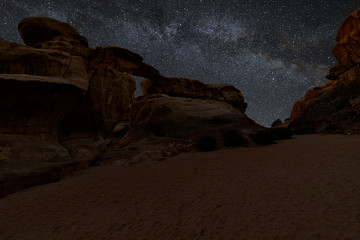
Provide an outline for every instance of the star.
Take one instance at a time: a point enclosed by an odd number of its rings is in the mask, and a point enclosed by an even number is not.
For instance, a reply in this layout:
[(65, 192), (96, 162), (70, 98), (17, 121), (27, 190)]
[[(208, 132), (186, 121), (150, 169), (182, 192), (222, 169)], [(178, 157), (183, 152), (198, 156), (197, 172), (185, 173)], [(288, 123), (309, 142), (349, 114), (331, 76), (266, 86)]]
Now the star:
[[(208, 83), (229, 83), (241, 90), (248, 105), (247, 115), (262, 125), (269, 126), (275, 120), (289, 117), (293, 103), (304, 95), (308, 89), (326, 83), (325, 75), (330, 67), (336, 63), (331, 54), (337, 30), (346, 16), (359, 7), (358, 1), (304, 0), (295, 1), (269, 0), (238, 0), (200, 1), (186, 0), (182, 1), (170, 0), (166, 1), (158, 0), (151, 1), (139, 0), (108, 0), (100, 1), (80, 0), (76, 1), (70, 0), (39, 1), (35, 0), (1, 0), (0, 5), (0, 12), (2, 19), (0, 26), (1, 38), (17, 42), (22, 42), (17, 32), (17, 23), (23, 18), (31, 16), (47, 16), (71, 24), (83, 35), (88, 38), (91, 47), (107, 45), (123, 47), (136, 52), (143, 56), (145, 61), (156, 68), (163, 74), (168, 76), (193, 78)], [(139, 87), (136, 94), (141, 94)], [(138, 82), (143, 79), (136, 78)]]

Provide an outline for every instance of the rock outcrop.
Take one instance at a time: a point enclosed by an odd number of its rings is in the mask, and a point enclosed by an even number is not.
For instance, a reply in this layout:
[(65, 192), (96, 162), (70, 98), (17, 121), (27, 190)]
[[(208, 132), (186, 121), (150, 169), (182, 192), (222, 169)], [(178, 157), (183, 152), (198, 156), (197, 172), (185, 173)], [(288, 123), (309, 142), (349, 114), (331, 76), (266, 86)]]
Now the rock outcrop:
[[(162, 75), (153, 67), (145, 63), (140, 55), (123, 48), (106, 46), (93, 49), (88, 47), (88, 40), (79, 34), (76, 29), (65, 23), (52, 19), (51, 18), (26, 18), (19, 23), (18, 30), (26, 45), (10, 42), (0, 39), (0, 185), (5, 192), (0, 192), (0, 196), (28, 186), (58, 179), (64, 173), (87, 165), (103, 154), (108, 144), (120, 143), (116, 147), (132, 144), (139, 141), (158, 139), (181, 138), (217, 131), (223, 128), (232, 127), (244, 132), (262, 128), (244, 114), (247, 106), (240, 91), (229, 84), (206, 84), (196, 80), (181, 78), (170, 78)], [(27, 171), (8, 177), (1, 174), (4, 171), (37, 169), (43, 167), (40, 171), (30, 170), (40, 178), (33, 181), (28, 181), (30, 175)], [(134, 94), (136, 85), (133, 75), (146, 78), (141, 85), (144, 95), (135, 99)]]
[(360, 9), (359, 9), (346, 18), (341, 25), (336, 38), (337, 44), (332, 52), (339, 63), (331, 68), (327, 77), (330, 81), (325, 85), (309, 90), (304, 97), (295, 102), (288, 124), (292, 128), (301, 128), (310, 130), (315, 132), (338, 133), (360, 133), (360, 67)]
[(225, 128), (232, 128), (237, 130), (246, 134), (263, 128), (246, 116), (245, 111), (247, 106), (240, 91), (233, 86), (228, 84), (206, 84), (198, 80), (182, 78), (169, 78), (162, 75), (151, 67), (143, 65), (134, 73), (139, 74), (139, 69), (143, 70), (141, 74), (150, 78), (141, 81), (141, 87), (143, 92), (143, 96), (138, 97), (129, 108), (129, 131), (120, 141), (117, 146), (125, 146), (132, 142), (139, 141), (146, 138), (151, 139), (164, 138), (195, 138), (204, 134), (217, 135), (221, 135), (220, 131)]
[(142, 61), (142, 57), (125, 49), (112, 47), (103, 47), (92, 49), (88, 47), (87, 39), (79, 34), (74, 28), (67, 24), (50, 18), (26, 18), (19, 23), (19, 31), (27, 46), (10, 42), (0, 39), (0, 143), (0, 171), (28, 167), (32, 168), (43, 164), (67, 161), (91, 161), (104, 152), (104, 140), (112, 131), (118, 122), (126, 119), (129, 106), (133, 101), (136, 84), (131, 73), (141, 65), (145, 65)]
[(247, 106), (240, 91), (233, 86), (228, 84), (206, 84), (198, 80), (183, 78), (170, 78), (162, 75), (151, 67), (143, 65), (140, 69), (145, 71), (135, 71), (136, 75), (140, 72), (142, 76), (151, 77), (141, 82), (141, 87), (144, 95), (140, 97), (130, 106), (129, 113), (129, 131), (120, 142), (120, 146), (149, 137), (149, 136), (174, 138), (196, 136), (204, 134), (218, 134), (221, 129), (229, 127), (236, 129), (244, 133), (248, 133), (263, 128), (247, 117), (245, 111)]
[(146, 135), (151, 134), (160, 137), (187, 137), (202, 132), (214, 131), (230, 125), (243, 131), (249, 131), (252, 129), (259, 129), (259, 125), (249, 118), (242, 112), (236, 109), (226, 102), (212, 100), (203, 98), (175, 97), (162, 94), (156, 94), (143, 97), (134, 102), (130, 108), (129, 112), (130, 132), (134, 130), (136, 131), (140, 130)]
[(294, 119), (300, 116), (307, 111), (307, 110), (312, 103), (313, 103), (320, 98), (319, 97), (331, 90), (338, 83), (335, 81), (331, 81), (319, 87), (316, 87), (307, 91), (305, 95), (294, 103), (290, 117), (290, 119)]
[(332, 53), (337, 60), (338, 64), (331, 68), (329, 74), (327, 78), (331, 80), (336, 80), (340, 79), (343, 74), (350, 71), (351, 74), (351, 69), (357, 66), (360, 62), (360, 10), (357, 10), (347, 17), (341, 25), (339, 29), (338, 33), (336, 37), (337, 44), (333, 50)]
[(32, 17), (23, 19), (18, 25), (18, 30), (20, 34), (26, 45), (37, 48), (48, 49), (56, 49), (61, 50), (67, 52), (71, 51), (74, 52), (82, 52), (83, 49), (85, 54), (88, 47), (88, 40), (84, 37), (79, 34), (78, 31), (71, 26), (67, 24), (54, 19), (43, 17)]
[(205, 98), (225, 102), (231, 104), (235, 108), (239, 110), (244, 113), (246, 109), (247, 105), (244, 101), (244, 99), (240, 91), (233, 86), (228, 84), (205, 84), (202, 82), (197, 80), (182, 78), (168, 78), (160, 75), (152, 79), (148, 79), (144, 80), (141, 84), (142, 91), (145, 96), (153, 94), (166, 94), (170, 96), (180, 97), (197, 98)]

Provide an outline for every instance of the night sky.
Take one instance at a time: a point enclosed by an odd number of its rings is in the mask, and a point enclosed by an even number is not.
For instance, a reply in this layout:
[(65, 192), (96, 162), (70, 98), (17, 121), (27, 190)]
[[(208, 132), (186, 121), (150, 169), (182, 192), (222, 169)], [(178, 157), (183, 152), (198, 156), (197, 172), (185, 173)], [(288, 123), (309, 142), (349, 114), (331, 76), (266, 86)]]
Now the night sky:
[(345, 17), (360, 7), (358, 0), (341, 1), (337, 0), (301, 0), (297, 1), (281, 0), (217, 0), (170, 0), (166, 1), (156, 0), (104, 0), (100, 1), (76, 0), (0, 0), (0, 13), (2, 20), (0, 26), (0, 38), (17, 42), (22, 42), (17, 31), (17, 24), (23, 18), (33, 16), (45, 16), (69, 23), (88, 39), (91, 47), (108, 45), (126, 48), (136, 52), (143, 56), (145, 62), (155, 67), (163, 74), (168, 76), (193, 78), (209, 83), (229, 83), (241, 90), (248, 104), (247, 115), (259, 123), (268, 126), (277, 118), (284, 119), (289, 117), (293, 103), (304, 94), (306, 90), (326, 82), (325, 76), (330, 66), (336, 63), (330, 52), (335, 45), (335, 38), (338, 28)]

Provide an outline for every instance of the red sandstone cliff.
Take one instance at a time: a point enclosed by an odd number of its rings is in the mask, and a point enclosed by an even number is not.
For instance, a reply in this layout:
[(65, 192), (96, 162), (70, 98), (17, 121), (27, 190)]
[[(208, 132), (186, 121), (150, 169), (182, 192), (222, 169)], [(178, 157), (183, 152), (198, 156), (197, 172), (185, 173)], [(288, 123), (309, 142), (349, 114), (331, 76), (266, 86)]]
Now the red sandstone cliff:
[(294, 128), (305, 128), (315, 132), (338, 133), (360, 133), (360, 39), (360, 9), (359, 9), (346, 18), (340, 27), (336, 38), (337, 44), (332, 52), (339, 63), (332, 67), (327, 77), (330, 81), (325, 85), (309, 90), (304, 97), (295, 102), (289, 121), (289, 127)]

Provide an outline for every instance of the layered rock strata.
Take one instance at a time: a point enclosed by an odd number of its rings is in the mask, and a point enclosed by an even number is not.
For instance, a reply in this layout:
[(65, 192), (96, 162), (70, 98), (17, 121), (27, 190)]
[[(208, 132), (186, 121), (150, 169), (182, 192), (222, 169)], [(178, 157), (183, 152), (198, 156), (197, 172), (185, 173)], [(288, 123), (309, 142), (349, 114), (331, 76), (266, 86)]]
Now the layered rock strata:
[[(243, 130), (262, 128), (245, 115), (246, 104), (240, 91), (229, 84), (206, 84), (197, 80), (181, 78), (170, 78), (162, 75), (153, 67), (145, 63), (140, 55), (123, 48), (106, 46), (94, 48), (88, 47), (88, 40), (70, 25), (50, 18), (35, 17), (23, 19), (17, 27), (26, 46), (0, 39), (0, 186), (4, 191), (0, 192), (0, 196), (28, 186), (58, 179), (65, 173), (90, 163), (100, 157), (106, 151), (106, 146), (119, 140), (124, 145), (130, 145), (143, 139), (173, 138), (196, 135), (200, 132), (215, 131), (221, 128), (231, 126)], [(133, 76), (139, 76), (145, 78), (142, 84), (143, 96), (134, 98), (136, 83)], [(21, 170), (26, 171), (9, 177), (8, 172)], [(29, 181), (32, 172), (36, 175), (33, 181)]]
[(327, 77), (330, 81), (322, 86), (311, 89), (302, 98), (295, 102), (288, 124), (292, 128), (298, 128), (307, 129), (314, 132), (337, 133), (360, 133), (360, 38), (360, 9), (359, 9), (346, 18), (340, 27), (336, 38), (337, 44), (332, 52), (339, 63), (331, 68)]

